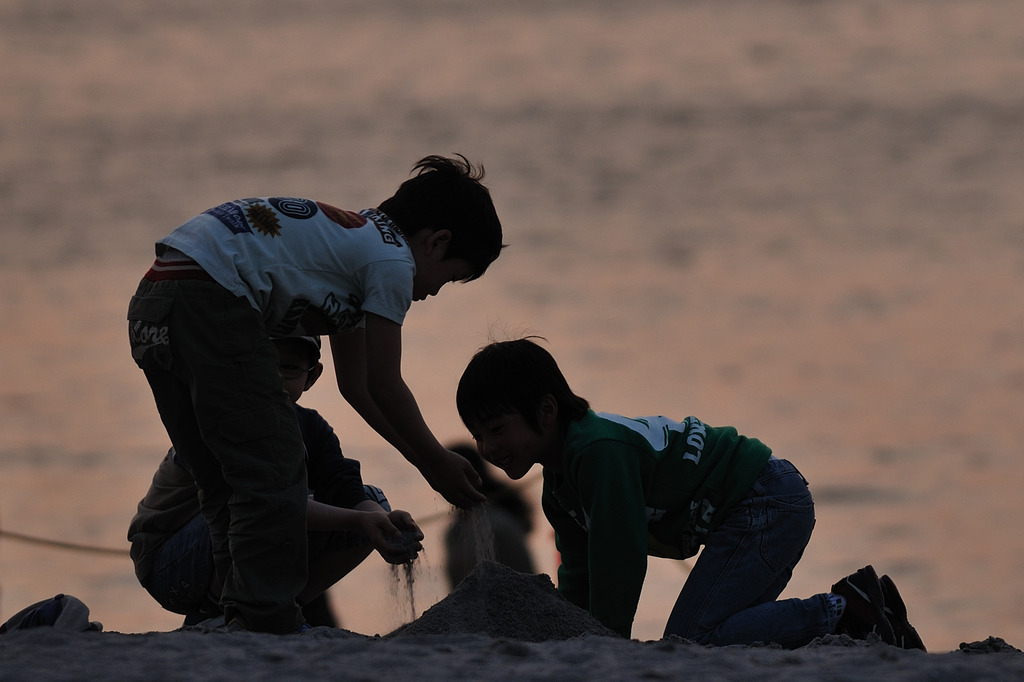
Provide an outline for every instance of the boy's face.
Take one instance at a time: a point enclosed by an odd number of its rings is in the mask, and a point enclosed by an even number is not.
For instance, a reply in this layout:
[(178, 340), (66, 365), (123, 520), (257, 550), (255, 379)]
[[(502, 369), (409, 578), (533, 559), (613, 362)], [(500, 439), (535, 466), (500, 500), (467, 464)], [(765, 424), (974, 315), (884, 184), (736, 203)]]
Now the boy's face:
[(309, 352), (300, 346), (302, 344), (284, 343), (277, 344), (279, 359), (278, 370), (282, 377), (283, 387), (292, 402), (297, 402), (303, 392), (313, 385), (322, 371), (323, 366), (318, 362), (313, 362)]
[(467, 279), (471, 273), (471, 269), (467, 261), (457, 258), (435, 262), (429, 261), (422, 263), (417, 260), (417, 267), (413, 282), (413, 300), (417, 301), (424, 300), (430, 296), (436, 295), (445, 284)]
[(422, 230), (410, 243), (416, 266), (416, 271), (413, 281), (413, 301), (420, 301), (437, 294), (444, 285), (450, 282), (465, 280), (470, 277), (473, 271), (467, 260), (459, 258), (444, 259), (451, 236), (449, 230), (440, 230), (433, 232)]
[(561, 443), (558, 436), (557, 421), (541, 411), (539, 422), (540, 430), (535, 429), (520, 413), (500, 415), (472, 425), (471, 433), (476, 442), (479, 454), (487, 461), (503, 470), (512, 480), (518, 480), (527, 474), (534, 464), (539, 463), (546, 466), (557, 462), (561, 449)]

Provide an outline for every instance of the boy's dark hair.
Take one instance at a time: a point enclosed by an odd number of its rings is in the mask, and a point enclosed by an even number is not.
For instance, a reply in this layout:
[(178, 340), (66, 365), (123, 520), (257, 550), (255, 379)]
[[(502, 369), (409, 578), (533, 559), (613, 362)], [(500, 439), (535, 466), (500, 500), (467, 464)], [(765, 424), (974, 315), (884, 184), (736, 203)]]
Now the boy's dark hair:
[(308, 336), (300, 337), (276, 337), (271, 340), (279, 347), (286, 346), (305, 353), (313, 366), (320, 361), (321, 357), (322, 343), (320, 337)]
[(464, 423), (479, 422), (505, 414), (520, 414), (533, 429), (540, 431), (537, 410), (544, 395), (551, 394), (557, 402), (559, 419), (563, 424), (582, 418), (589, 409), (588, 401), (573, 393), (551, 354), (528, 338), (491, 343), (476, 353), (467, 366), (459, 382), (456, 399), (458, 412)]
[(378, 208), (394, 221), (409, 238), (425, 228), (433, 231), (448, 229), (453, 233), (445, 255), (445, 259), (460, 258), (471, 264), (472, 274), (463, 281), (477, 280), (500, 254), (502, 247), (502, 229), (488, 189), (481, 183), (484, 173), (483, 166), (475, 166), (459, 153), (454, 158), (432, 155), (421, 159), (412, 169), (419, 172), (400, 186), (394, 195), (381, 203)]

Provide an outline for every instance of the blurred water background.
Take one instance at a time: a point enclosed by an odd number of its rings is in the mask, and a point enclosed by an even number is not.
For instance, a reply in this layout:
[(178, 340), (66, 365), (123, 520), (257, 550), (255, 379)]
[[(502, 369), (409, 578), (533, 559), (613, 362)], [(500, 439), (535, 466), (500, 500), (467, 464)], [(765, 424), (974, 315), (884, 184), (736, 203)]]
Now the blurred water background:
[[(994, 635), (1024, 646), (1024, 533), (1020, 529), (1024, 475), (1024, 6), (1015, 0), (904, 0), (900, 2), (535, 0), (218, 0), (4, 0), (0, 13), (0, 530), (126, 551), (120, 556), (41, 547), (0, 535), (0, 621), (31, 602), (65, 591), (82, 599), (107, 629), (132, 633), (178, 627), (137, 584), (127, 557), (126, 526), (168, 444), (144, 379), (129, 357), (123, 313), (151, 258), (153, 241), (193, 215), (226, 199), (295, 194), (358, 210), (388, 197), (422, 155), (459, 152), (484, 163), (510, 246), (484, 278), (412, 307), (405, 334), (405, 373), (433, 430), (445, 442), (466, 437), (454, 409), (454, 387), (467, 358), (488, 340), (529, 332), (544, 335), (572, 384), (598, 408), (633, 415), (697, 416), (761, 438), (808, 476), (818, 504), (818, 529), (785, 597), (816, 593), (867, 562), (894, 576), (931, 651)], [(441, 538), (449, 510), (407, 463), (358, 420), (326, 377), (303, 400), (329, 418), (367, 479), (422, 521), (429, 537), (414, 587), (419, 613), (445, 595)], [(374, 556), (329, 594), (346, 629), (382, 634), (416, 616), (388, 567)], [(633, 637), (656, 640), (686, 573), (685, 563), (652, 562)], [(532, 543), (540, 571), (554, 574), (555, 551), (539, 508)], [(537, 503), (540, 484), (527, 481), (524, 492)]]

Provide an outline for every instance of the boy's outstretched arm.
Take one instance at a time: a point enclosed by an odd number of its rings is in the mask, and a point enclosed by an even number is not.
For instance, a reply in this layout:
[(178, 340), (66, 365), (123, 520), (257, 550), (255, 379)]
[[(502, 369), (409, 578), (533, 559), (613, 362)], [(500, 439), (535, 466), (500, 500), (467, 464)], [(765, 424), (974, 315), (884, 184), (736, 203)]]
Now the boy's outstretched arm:
[(479, 476), (467, 459), (442, 447), (426, 425), (414, 397), (401, 376), (401, 326), (382, 317), (367, 313), (366, 329), (331, 337), (331, 347), (339, 389), (346, 400), (374, 430), (398, 450), (403, 456), (417, 467), (432, 487), (450, 503), (463, 508), (474, 506), (487, 500), (477, 488), (481, 483)]

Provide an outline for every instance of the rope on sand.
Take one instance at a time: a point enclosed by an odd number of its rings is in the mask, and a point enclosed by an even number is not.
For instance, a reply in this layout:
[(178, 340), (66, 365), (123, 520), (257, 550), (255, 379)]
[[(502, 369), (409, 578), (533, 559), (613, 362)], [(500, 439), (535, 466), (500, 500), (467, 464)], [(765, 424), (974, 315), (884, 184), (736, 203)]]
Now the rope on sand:
[(95, 553), (125, 557), (130, 555), (127, 549), (122, 549), (94, 546), (48, 539), (4, 530), (0, 528), (0, 538), (5, 538), (26, 543), (73, 551)]

